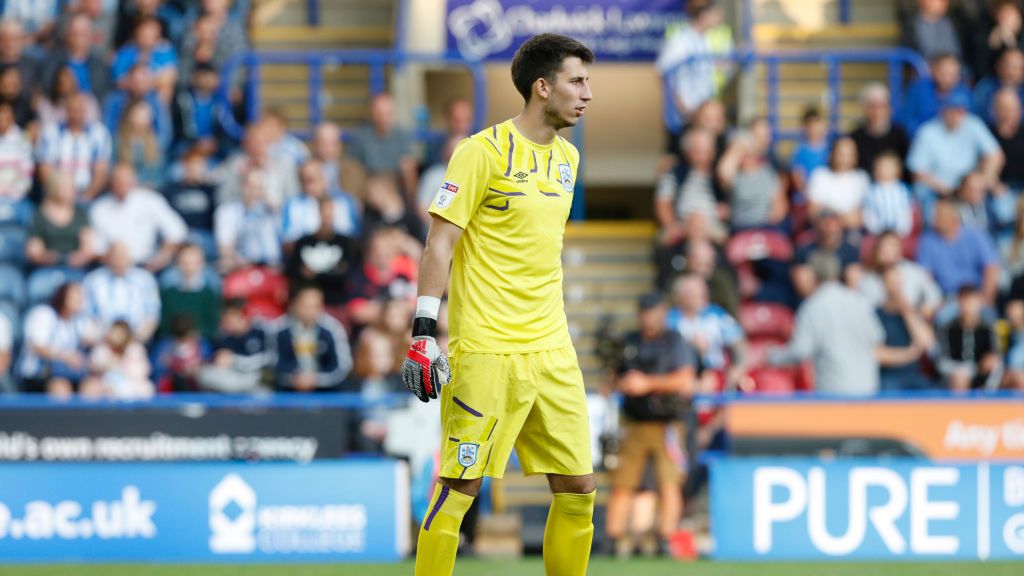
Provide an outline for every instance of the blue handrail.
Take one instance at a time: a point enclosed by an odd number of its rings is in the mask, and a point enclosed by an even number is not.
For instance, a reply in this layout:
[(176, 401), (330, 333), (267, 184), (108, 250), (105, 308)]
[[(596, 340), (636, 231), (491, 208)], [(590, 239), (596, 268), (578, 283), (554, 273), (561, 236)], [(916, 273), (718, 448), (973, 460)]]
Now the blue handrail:
[(680, 70), (697, 62), (712, 60), (716, 62), (732, 62), (745, 69), (752, 65), (763, 64), (766, 68), (768, 119), (776, 139), (787, 140), (798, 139), (799, 131), (780, 131), (779, 65), (791, 63), (812, 63), (824, 65), (827, 70), (827, 95), (830, 111), (829, 117), (830, 131), (834, 134), (839, 132), (842, 75), (839, 68), (846, 63), (888, 63), (889, 69), (887, 77), (878, 80), (888, 83), (892, 96), (894, 109), (898, 109), (902, 103), (903, 93), (902, 87), (904, 67), (910, 66), (919, 77), (929, 77), (928, 64), (918, 52), (904, 48), (884, 49), (792, 51), (773, 51), (763, 52), (745, 50), (723, 55), (696, 55), (680, 62), (662, 74), (663, 97), (663, 110), (666, 118), (671, 115), (673, 105), (671, 82), (674, 75)]
[[(225, 64), (222, 71), (222, 86), (218, 96), (224, 103), (228, 102), (231, 81), (242, 67), (249, 69), (243, 85), (246, 96), (246, 122), (257, 119), (262, 109), (260, 97), (261, 67), (265, 65), (297, 64), (308, 66), (311, 71), (309, 81), (310, 121), (323, 118), (323, 70), (325, 66), (356, 65), (368, 66), (370, 70), (370, 94), (377, 94), (386, 90), (385, 81), (387, 67), (400, 68), (409, 63), (433, 64), (465, 68), (472, 74), (474, 89), (474, 127), (481, 128), (486, 117), (486, 80), (483, 65), (477, 62), (469, 62), (454, 56), (411, 53), (400, 50), (386, 49), (350, 49), (344, 50), (282, 51), (251, 51), (234, 54)], [(243, 136), (245, 128), (228, 115), (224, 120), (224, 127), (229, 136), (237, 139)]]

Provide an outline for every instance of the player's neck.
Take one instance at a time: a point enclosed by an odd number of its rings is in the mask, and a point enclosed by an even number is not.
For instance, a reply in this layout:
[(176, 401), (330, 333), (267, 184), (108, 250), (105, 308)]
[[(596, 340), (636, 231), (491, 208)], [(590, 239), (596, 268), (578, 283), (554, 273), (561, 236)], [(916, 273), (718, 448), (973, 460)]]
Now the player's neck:
[(556, 129), (546, 122), (543, 111), (539, 109), (532, 109), (528, 107), (516, 117), (512, 118), (512, 122), (516, 129), (522, 136), (535, 143), (545, 146), (553, 142), (557, 133)]

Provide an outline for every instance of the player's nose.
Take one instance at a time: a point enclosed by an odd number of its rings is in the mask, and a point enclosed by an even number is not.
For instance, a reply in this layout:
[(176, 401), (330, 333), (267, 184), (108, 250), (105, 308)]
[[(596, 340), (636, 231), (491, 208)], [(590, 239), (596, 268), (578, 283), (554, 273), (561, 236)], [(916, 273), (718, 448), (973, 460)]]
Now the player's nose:
[(591, 89), (589, 82), (583, 82), (583, 91), (579, 98), (585, 102), (589, 102), (593, 97)]

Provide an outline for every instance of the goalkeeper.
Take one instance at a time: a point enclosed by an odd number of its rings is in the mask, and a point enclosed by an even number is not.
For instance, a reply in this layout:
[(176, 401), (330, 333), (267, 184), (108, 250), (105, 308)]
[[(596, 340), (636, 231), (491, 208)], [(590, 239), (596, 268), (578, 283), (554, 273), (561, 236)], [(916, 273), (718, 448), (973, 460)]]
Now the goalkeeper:
[[(592, 517), (595, 497), (585, 390), (563, 309), (561, 250), (579, 164), (579, 152), (557, 132), (577, 124), (591, 99), (587, 66), (594, 60), (591, 50), (565, 35), (543, 34), (529, 39), (516, 51), (511, 68), (513, 84), (526, 101), (523, 111), (516, 117), (486, 129), (462, 141), (451, 158), (445, 178), (431, 205), (432, 222), (421, 264), (413, 342), (403, 366), (403, 380), (422, 402), (439, 399), (443, 426), (440, 477), (419, 533), (415, 575), (420, 576), (450, 575), (454, 565), (462, 518), (478, 493), (483, 475), (501, 478), (513, 446), (526, 474), (545, 474), (554, 495), (544, 535), (544, 565), (549, 576), (582, 576), (586, 573), (593, 534)], [(450, 350), (447, 358), (435, 341), (436, 317), (451, 269), (449, 300)]]

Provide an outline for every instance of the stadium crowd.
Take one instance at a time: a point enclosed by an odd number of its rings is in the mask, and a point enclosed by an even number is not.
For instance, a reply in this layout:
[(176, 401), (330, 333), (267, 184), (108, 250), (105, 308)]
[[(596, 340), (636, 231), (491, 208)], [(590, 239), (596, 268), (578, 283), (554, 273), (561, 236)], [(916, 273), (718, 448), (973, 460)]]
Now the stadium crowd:
[(657, 65), (668, 76), (676, 105), (666, 121), (669, 142), (655, 197), (655, 210), (661, 229), (656, 253), (659, 286), (674, 307), (667, 319), (700, 354), (700, 389), (782, 390), (811, 389), (849, 395), (915, 389), (1024, 389), (1024, 201), (1024, 133), (1021, 129), (1024, 68), (1022, 4), (1017, 0), (977, 1), (920, 0), (903, 4), (906, 44), (929, 61), (931, 77), (909, 79), (903, 103), (893, 102), (887, 85), (872, 82), (861, 91), (862, 120), (847, 134), (831, 134), (822, 110), (810, 105), (802, 116), (801, 137), (787, 157), (779, 155), (768, 121), (757, 118), (736, 129), (728, 125), (718, 68), (687, 58), (716, 52), (715, 31), (721, 24), (721, 9), (712, 2), (690, 2), (691, 25), (669, 38)]
[[(247, 48), (250, 19), (263, 4), (239, 0), (83, 0), (48, 2), (30, 1), (3, 2), (0, 24), (0, 391), (133, 400), (167, 392), (360, 391), (369, 397), (403, 389), (396, 372), (407, 347), (419, 256), (427, 228), (426, 208), (455, 142), (469, 134), (473, 105), (458, 99), (447, 106), (448, 134), (420, 160), (411, 132), (397, 124), (393, 100), (386, 94), (371, 99), (367, 123), (344, 137), (338, 125), (327, 122), (314, 127), (308, 142), (291, 135), (282, 110), (267, 110), (234, 142), (225, 126), (245, 105), (240, 84), (223, 90), (230, 98), (218, 98), (224, 64), (231, 55)], [(379, 449), (383, 434), (380, 423), (368, 416), (361, 424), (363, 449)]]

